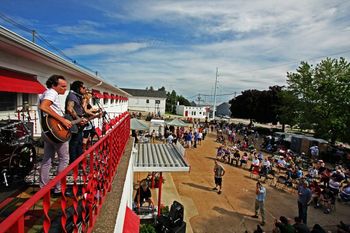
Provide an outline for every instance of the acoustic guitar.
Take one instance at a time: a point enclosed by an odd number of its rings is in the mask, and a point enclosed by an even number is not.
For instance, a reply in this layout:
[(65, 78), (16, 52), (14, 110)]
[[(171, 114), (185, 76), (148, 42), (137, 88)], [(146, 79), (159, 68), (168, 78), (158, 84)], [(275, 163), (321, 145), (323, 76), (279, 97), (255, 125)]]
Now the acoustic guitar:
[(99, 115), (95, 115), (88, 118), (79, 118), (75, 120), (72, 120), (71, 116), (65, 115), (65, 118), (71, 121), (72, 125), (73, 125), (71, 129), (67, 129), (61, 122), (49, 115), (46, 115), (42, 120), (42, 124), (43, 132), (54, 142), (59, 143), (63, 143), (69, 140), (70, 140), (72, 132), (73, 133), (77, 133), (79, 128), (75, 125), (78, 124), (85, 119), (89, 121), (95, 118), (99, 117)]

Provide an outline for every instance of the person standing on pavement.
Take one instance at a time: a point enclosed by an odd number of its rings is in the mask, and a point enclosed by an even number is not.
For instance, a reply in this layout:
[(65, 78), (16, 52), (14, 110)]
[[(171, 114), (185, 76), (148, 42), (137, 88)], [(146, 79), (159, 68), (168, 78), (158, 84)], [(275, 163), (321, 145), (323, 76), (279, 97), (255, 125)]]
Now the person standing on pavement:
[(299, 186), (298, 191), (298, 211), (299, 215), (298, 217), (302, 220), (305, 225), (307, 225), (307, 212), (308, 206), (310, 202), (312, 197), (312, 193), (310, 189), (309, 190), (307, 181), (303, 181), (303, 183)]
[(264, 206), (266, 197), (266, 188), (258, 181), (256, 184), (256, 191), (255, 208), (255, 215), (251, 216), (254, 218), (258, 218), (258, 212), (260, 209), (261, 218), (262, 216), (262, 221), (261, 225), (264, 226), (265, 224), (265, 210)]
[[(214, 174), (215, 186), (213, 189), (214, 190), (218, 190), (218, 194), (221, 194), (222, 190), (222, 177), (224, 176), (225, 172), (225, 170), (222, 165), (219, 164), (217, 160), (215, 160), (214, 170)], [(218, 188), (219, 186), (219, 190)]]

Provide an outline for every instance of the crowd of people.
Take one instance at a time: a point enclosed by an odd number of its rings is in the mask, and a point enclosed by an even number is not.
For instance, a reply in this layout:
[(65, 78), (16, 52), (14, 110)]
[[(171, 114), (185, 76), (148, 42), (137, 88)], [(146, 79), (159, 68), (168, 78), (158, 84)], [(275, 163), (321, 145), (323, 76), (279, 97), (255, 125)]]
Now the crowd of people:
[[(201, 145), (206, 136), (210, 132), (216, 132), (217, 135), (216, 140), (220, 144), (217, 149), (216, 157), (213, 171), (215, 185), (213, 189), (220, 195), (222, 192), (222, 184), (225, 173), (225, 167), (220, 163), (223, 163), (245, 169), (251, 172), (257, 172), (259, 178), (256, 187), (256, 194), (254, 214), (251, 218), (257, 218), (261, 217), (261, 221), (256, 232), (263, 232), (263, 227), (266, 223), (265, 212), (266, 189), (263, 184), (267, 179), (271, 180), (270, 184), (275, 187), (278, 182), (284, 181), (283, 185), (291, 189), (295, 190), (298, 196), (297, 206), (298, 210), (298, 216), (294, 218), (294, 223), (289, 219), (283, 216), (275, 221), (273, 232), (305, 232), (322, 233), (326, 231), (317, 223), (310, 230), (307, 224), (307, 213), (310, 205), (315, 208), (320, 208), (326, 214), (330, 214), (334, 207), (337, 199), (340, 201), (348, 202), (350, 198), (349, 168), (338, 165), (332, 168), (323, 161), (319, 159), (319, 149), (316, 144), (311, 146), (308, 155), (295, 153), (283, 146), (275, 148), (274, 137), (271, 136), (263, 137), (248, 127), (241, 125), (231, 126), (219, 123), (213, 124), (194, 122), (192, 126), (187, 128), (183, 127), (165, 126), (164, 131), (162, 133), (163, 137), (157, 139), (162, 143), (175, 143), (178, 141), (183, 144), (185, 148), (196, 148)], [(348, 225), (341, 223), (338, 227), (340, 232), (349, 230)], [(150, 132), (150, 141), (155, 144), (156, 132)], [(147, 199), (144, 198), (142, 203), (148, 203)], [(140, 200), (135, 199), (135, 202)], [(134, 197), (137, 198), (138, 194)]]
[[(346, 202), (350, 201), (350, 185), (349, 180), (350, 176), (349, 169), (339, 165), (332, 168), (326, 165), (324, 161), (319, 159), (319, 148), (315, 145), (310, 146), (309, 155), (301, 154), (299, 155), (283, 147), (277, 148), (275, 153), (263, 153), (259, 144), (259, 137), (257, 133), (252, 133), (247, 137), (247, 129), (241, 128), (243, 133), (236, 129), (218, 125), (216, 125), (217, 135), (217, 142), (221, 143), (217, 150), (216, 157), (221, 162), (238, 167), (245, 168), (251, 172), (255, 171), (258, 175), (255, 208), (255, 214), (251, 217), (258, 218), (258, 211), (260, 210), (262, 221), (256, 232), (263, 232), (261, 226), (265, 226), (264, 206), (266, 191), (261, 182), (272, 179), (271, 184), (274, 186), (283, 179), (283, 185), (294, 189), (298, 195), (298, 216), (294, 219), (295, 223), (291, 225), (289, 220), (283, 216), (276, 220), (274, 232), (325, 232), (318, 223), (310, 230), (307, 226), (307, 210), (310, 204), (317, 208), (322, 208), (325, 214), (330, 214), (336, 203), (336, 199)], [(271, 136), (262, 140), (262, 148), (271, 147)], [(343, 223), (339, 228), (349, 229), (348, 225)]]

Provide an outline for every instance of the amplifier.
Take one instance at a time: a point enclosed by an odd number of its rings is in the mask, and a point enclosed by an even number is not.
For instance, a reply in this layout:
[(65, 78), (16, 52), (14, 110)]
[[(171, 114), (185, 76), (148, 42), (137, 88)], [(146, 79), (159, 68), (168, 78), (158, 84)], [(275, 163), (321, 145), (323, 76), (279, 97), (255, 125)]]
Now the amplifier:
[(167, 223), (163, 224), (158, 222), (158, 224), (156, 226), (156, 232), (159, 233), (186, 233), (186, 222), (182, 221), (180, 223), (175, 226), (171, 225), (167, 225)]
[(171, 206), (168, 217), (171, 224), (175, 225), (179, 224), (183, 221), (184, 215), (184, 209), (183, 205), (176, 201), (175, 200)]

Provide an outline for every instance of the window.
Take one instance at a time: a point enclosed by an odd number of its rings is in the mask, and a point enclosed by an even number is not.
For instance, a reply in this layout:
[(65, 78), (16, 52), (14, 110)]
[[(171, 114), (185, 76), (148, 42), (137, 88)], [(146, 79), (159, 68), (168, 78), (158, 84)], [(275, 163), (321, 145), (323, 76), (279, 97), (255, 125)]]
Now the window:
[(111, 94), (111, 104), (115, 103), (114, 102), (114, 94)]
[(160, 104), (160, 100), (155, 100), (155, 104)]
[(109, 96), (107, 92), (104, 92), (103, 95), (103, 101), (104, 105), (108, 104), (109, 100)]
[(149, 103), (149, 99), (147, 99), (146, 101), (147, 105)]
[(0, 92), (0, 111), (6, 111), (15, 110), (17, 103), (17, 93), (4, 92)]
[(30, 104), (29, 101), (29, 94), (27, 93), (22, 93), (22, 104), (25, 105), (25, 104), (29, 105)]

